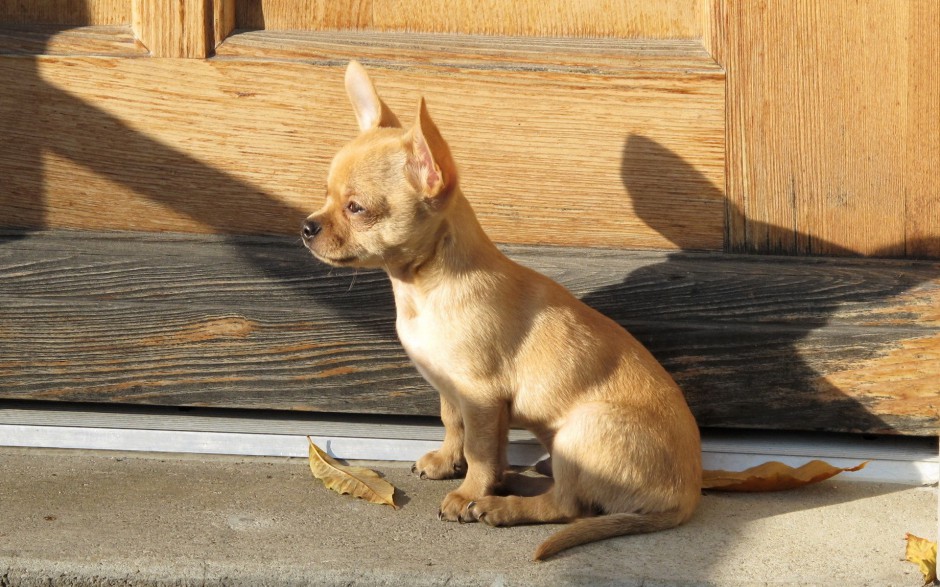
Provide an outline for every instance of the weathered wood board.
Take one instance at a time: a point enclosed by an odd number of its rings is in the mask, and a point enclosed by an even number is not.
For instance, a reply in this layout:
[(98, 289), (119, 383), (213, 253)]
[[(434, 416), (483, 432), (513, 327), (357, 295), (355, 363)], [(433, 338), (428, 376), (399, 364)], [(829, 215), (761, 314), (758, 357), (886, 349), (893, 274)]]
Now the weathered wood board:
[[(659, 227), (672, 225), (686, 237), (685, 248), (719, 250), (724, 240), (724, 74), (700, 45), (685, 40), (621, 44), (593, 41), (574, 46), (560, 42), (448, 39), (438, 35), (282, 35), (276, 43), (233, 35), (211, 60), (0, 55), (0, 113), (6, 139), (0, 149), (0, 226), (8, 228), (51, 228), (293, 235), (304, 217), (320, 206), (329, 160), (357, 131), (343, 87), (343, 67), (351, 57), (365, 58), (381, 93), (408, 124), (420, 95), (426, 95), (432, 115), (451, 144), (461, 169), (463, 185), (494, 240), (513, 243), (644, 248), (674, 248)], [(656, 152), (624, 148), (637, 136), (660, 148)]]
[[(394, 312), (387, 279), (379, 273), (330, 270), (312, 259), (297, 240), (53, 231), (0, 239), (0, 398), (436, 415), (437, 397), (409, 364), (394, 335)], [(940, 263), (860, 260), (806, 260), (712, 254), (648, 252), (508, 246), (509, 255), (552, 276), (590, 303), (628, 327), (674, 373), (702, 426), (811, 429), (931, 435), (937, 432), (940, 403)]]

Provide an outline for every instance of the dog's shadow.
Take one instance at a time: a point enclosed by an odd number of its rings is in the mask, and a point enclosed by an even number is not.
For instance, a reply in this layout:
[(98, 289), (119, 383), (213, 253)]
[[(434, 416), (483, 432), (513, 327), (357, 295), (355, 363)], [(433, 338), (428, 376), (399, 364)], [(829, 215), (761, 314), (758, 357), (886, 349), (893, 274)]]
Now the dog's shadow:
[[(655, 169), (689, 196), (724, 202), (724, 194), (682, 158), (650, 138), (634, 135), (628, 137), (623, 148), (622, 179), (638, 216), (681, 250), (662, 261), (633, 271), (619, 283), (591, 291), (582, 299), (624, 325), (653, 352), (684, 388), (701, 426), (728, 425), (729, 421), (738, 427), (821, 429), (875, 432), (892, 430), (892, 425), (870, 412), (867, 407), (832, 384), (814, 366), (867, 358), (883, 351), (884, 343), (876, 332), (853, 331), (851, 344), (826, 338), (826, 327), (834, 313), (845, 304), (873, 305), (905, 292), (929, 278), (924, 272), (904, 273), (874, 280), (864, 264), (847, 262), (831, 270), (809, 270), (805, 260), (744, 256), (736, 264), (731, 256), (690, 254), (688, 231), (670, 217), (662, 188), (637, 178), (636, 169), (646, 167)], [(813, 348), (812, 363), (803, 353)]]

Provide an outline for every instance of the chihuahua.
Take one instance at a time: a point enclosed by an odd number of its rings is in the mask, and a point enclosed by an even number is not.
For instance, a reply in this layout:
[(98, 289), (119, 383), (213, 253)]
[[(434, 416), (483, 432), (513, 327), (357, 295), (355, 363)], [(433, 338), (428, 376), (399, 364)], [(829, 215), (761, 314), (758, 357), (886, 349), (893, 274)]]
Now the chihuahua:
[[(438, 517), (446, 521), (481, 522), (495, 526), (540, 523), (570, 523), (538, 546), (536, 561), (570, 547), (618, 535), (658, 531), (679, 525), (691, 517), (700, 499), (701, 459), (699, 430), (679, 387), (647, 350), (618, 324), (584, 304), (558, 283), (505, 257), (485, 234), (458, 183), (458, 173), (449, 148), (420, 98), (415, 123), (406, 130), (379, 96), (364, 68), (353, 60), (346, 69), (345, 86), (361, 132), (334, 157), (328, 172), (326, 204), (306, 219), (301, 233), (305, 245), (317, 259), (333, 266), (384, 269), (390, 277), (396, 308), (396, 328), (402, 345), (422, 376), (439, 392), (445, 435), (442, 447), (419, 458), (412, 471), (426, 479), (465, 478), (443, 501)], [(525, 427), (535, 435), (551, 455), (551, 486), (534, 496), (512, 488), (525, 476), (507, 473), (508, 428)]]

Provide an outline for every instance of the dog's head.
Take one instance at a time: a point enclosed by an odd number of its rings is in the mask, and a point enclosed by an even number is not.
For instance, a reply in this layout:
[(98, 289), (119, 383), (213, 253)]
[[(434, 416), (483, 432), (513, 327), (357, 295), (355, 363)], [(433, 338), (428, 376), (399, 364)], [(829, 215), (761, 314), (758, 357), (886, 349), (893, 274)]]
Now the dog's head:
[(449, 149), (429, 115), (423, 99), (419, 101), (417, 116), (411, 128), (403, 129), (397, 118), (379, 97), (364, 68), (354, 60), (347, 66), (345, 84), (361, 133), (335, 155), (329, 170), (325, 205), (305, 220), (302, 232), (304, 244), (317, 258), (332, 265), (368, 268), (393, 268), (415, 263), (427, 254), (436, 241), (457, 184), (456, 170)]

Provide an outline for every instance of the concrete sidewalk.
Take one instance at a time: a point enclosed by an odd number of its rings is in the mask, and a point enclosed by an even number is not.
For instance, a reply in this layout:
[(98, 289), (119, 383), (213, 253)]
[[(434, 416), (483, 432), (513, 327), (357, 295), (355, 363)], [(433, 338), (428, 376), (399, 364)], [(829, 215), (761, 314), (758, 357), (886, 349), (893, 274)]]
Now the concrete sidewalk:
[(773, 585), (920, 586), (923, 580), (914, 565), (903, 561), (905, 532), (934, 538), (937, 527), (937, 489), (834, 480), (792, 492), (754, 495), (713, 493), (705, 496), (697, 516), (686, 526), (658, 534), (617, 538), (574, 549), (544, 563), (530, 563), (535, 546), (555, 529), (549, 526), (494, 529), (479, 524), (457, 525), (436, 520), (437, 504), (456, 482), (420, 481), (411, 476), (405, 463), (372, 463), (400, 490), (398, 511), (334, 494), (312, 478), (305, 460), (135, 454), (0, 448), (0, 585), (374, 585)]

